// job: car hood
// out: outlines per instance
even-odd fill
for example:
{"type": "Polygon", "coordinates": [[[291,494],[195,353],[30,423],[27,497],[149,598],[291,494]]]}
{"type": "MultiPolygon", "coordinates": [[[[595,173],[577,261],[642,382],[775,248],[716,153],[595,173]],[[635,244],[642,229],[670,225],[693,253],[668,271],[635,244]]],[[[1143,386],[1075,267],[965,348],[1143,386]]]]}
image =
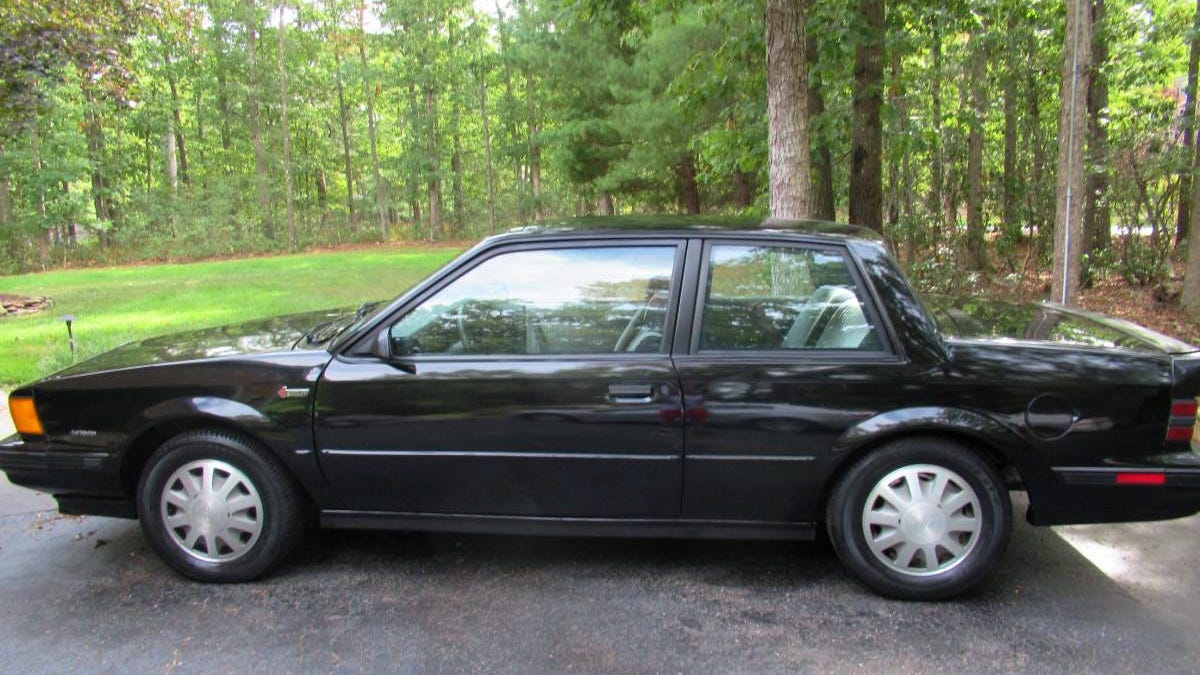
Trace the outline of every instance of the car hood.
{"type": "Polygon", "coordinates": [[[1119,349],[1175,355],[1197,352],[1200,348],[1127,321],[1095,313],[1047,302],[1022,304],[996,300],[984,300],[969,298],[933,297],[926,300],[943,336],[953,339],[1036,342],[1045,342],[1084,347],[1119,349]]]}
{"type": "Polygon", "coordinates": [[[354,314],[354,308],[294,314],[250,321],[236,324],[175,333],[126,344],[60,371],[56,376],[71,376],[138,366],[237,356],[247,354],[286,351],[297,349],[322,349],[326,344],[310,345],[302,338],[318,324],[342,320],[354,314]]]}

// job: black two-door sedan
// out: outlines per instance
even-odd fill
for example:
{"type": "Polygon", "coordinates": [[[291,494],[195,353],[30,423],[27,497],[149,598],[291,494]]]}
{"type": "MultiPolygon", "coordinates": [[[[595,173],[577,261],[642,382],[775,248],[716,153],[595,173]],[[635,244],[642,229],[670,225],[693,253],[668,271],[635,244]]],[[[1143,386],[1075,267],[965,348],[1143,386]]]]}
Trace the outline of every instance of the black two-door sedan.
{"type": "Polygon", "coordinates": [[[352,310],[290,316],[132,343],[12,392],[10,406],[19,434],[0,443],[0,466],[14,483],[53,493],[62,512],[138,518],[153,549],[177,572],[208,582],[257,578],[294,548],[313,513],[325,527],[534,534],[807,539],[824,526],[846,566],[871,589],[897,598],[947,598],[978,584],[1003,556],[1011,525],[1010,489],[1028,492],[1030,522],[1043,525],[1174,518],[1200,511],[1200,455],[1192,444],[1200,382],[1198,348],[1124,322],[1052,305],[1012,306],[986,301],[924,305],[880,241],[867,231],[833,224],[656,218],[575,222],[525,229],[487,239],[397,299],[352,310]]]}

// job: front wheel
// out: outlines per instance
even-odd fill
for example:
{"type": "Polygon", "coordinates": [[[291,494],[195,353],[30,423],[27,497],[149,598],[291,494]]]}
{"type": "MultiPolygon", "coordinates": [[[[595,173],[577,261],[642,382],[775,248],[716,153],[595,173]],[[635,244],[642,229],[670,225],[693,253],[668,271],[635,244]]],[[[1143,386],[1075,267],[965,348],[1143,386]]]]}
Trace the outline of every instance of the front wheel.
{"type": "Polygon", "coordinates": [[[299,490],[277,460],[266,451],[243,437],[217,431],[199,431],[182,434],[169,440],[152,455],[142,473],[138,491],[138,512],[142,528],[152,548],[168,565],[181,574],[200,581],[234,582],[256,578],[287,555],[298,541],[303,529],[303,511],[299,490]]]}
{"type": "Polygon", "coordinates": [[[970,449],[954,442],[937,438],[907,438],[884,445],[854,464],[836,485],[827,504],[827,528],[840,560],[866,585],[882,595],[909,600],[940,600],[960,594],[980,583],[1004,554],[1011,528],[1011,503],[1005,485],[994,467],[970,449]]]}

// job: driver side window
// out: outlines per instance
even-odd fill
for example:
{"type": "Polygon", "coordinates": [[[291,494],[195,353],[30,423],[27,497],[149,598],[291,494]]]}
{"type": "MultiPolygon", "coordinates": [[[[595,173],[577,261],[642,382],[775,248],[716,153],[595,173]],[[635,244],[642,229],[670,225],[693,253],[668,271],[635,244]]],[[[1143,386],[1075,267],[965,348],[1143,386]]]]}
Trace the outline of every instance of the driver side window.
{"type": "Polygon", "coordinates": [[[537,355],[541,354],[660,353],[667,349],[663,339],[676,248],[672,246],[614,246],[610,247],[559,248],[505,253],[487,259],[429,298],[390,328],[391,349],[395,355],[537,355]]]}

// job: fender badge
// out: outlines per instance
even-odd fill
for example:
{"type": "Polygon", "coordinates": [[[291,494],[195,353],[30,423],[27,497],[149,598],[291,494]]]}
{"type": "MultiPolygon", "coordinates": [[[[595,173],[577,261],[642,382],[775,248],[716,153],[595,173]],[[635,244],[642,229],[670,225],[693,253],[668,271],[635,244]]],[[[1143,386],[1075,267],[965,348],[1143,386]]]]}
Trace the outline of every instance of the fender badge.
{"type": "Polygon", "coordinates": [[[308,396],[310,390],[306,388],[290,388],[286,386],[281,386],[277,392],[278,397],[281,399],[300,398],[304,398],[308,396]]]}

